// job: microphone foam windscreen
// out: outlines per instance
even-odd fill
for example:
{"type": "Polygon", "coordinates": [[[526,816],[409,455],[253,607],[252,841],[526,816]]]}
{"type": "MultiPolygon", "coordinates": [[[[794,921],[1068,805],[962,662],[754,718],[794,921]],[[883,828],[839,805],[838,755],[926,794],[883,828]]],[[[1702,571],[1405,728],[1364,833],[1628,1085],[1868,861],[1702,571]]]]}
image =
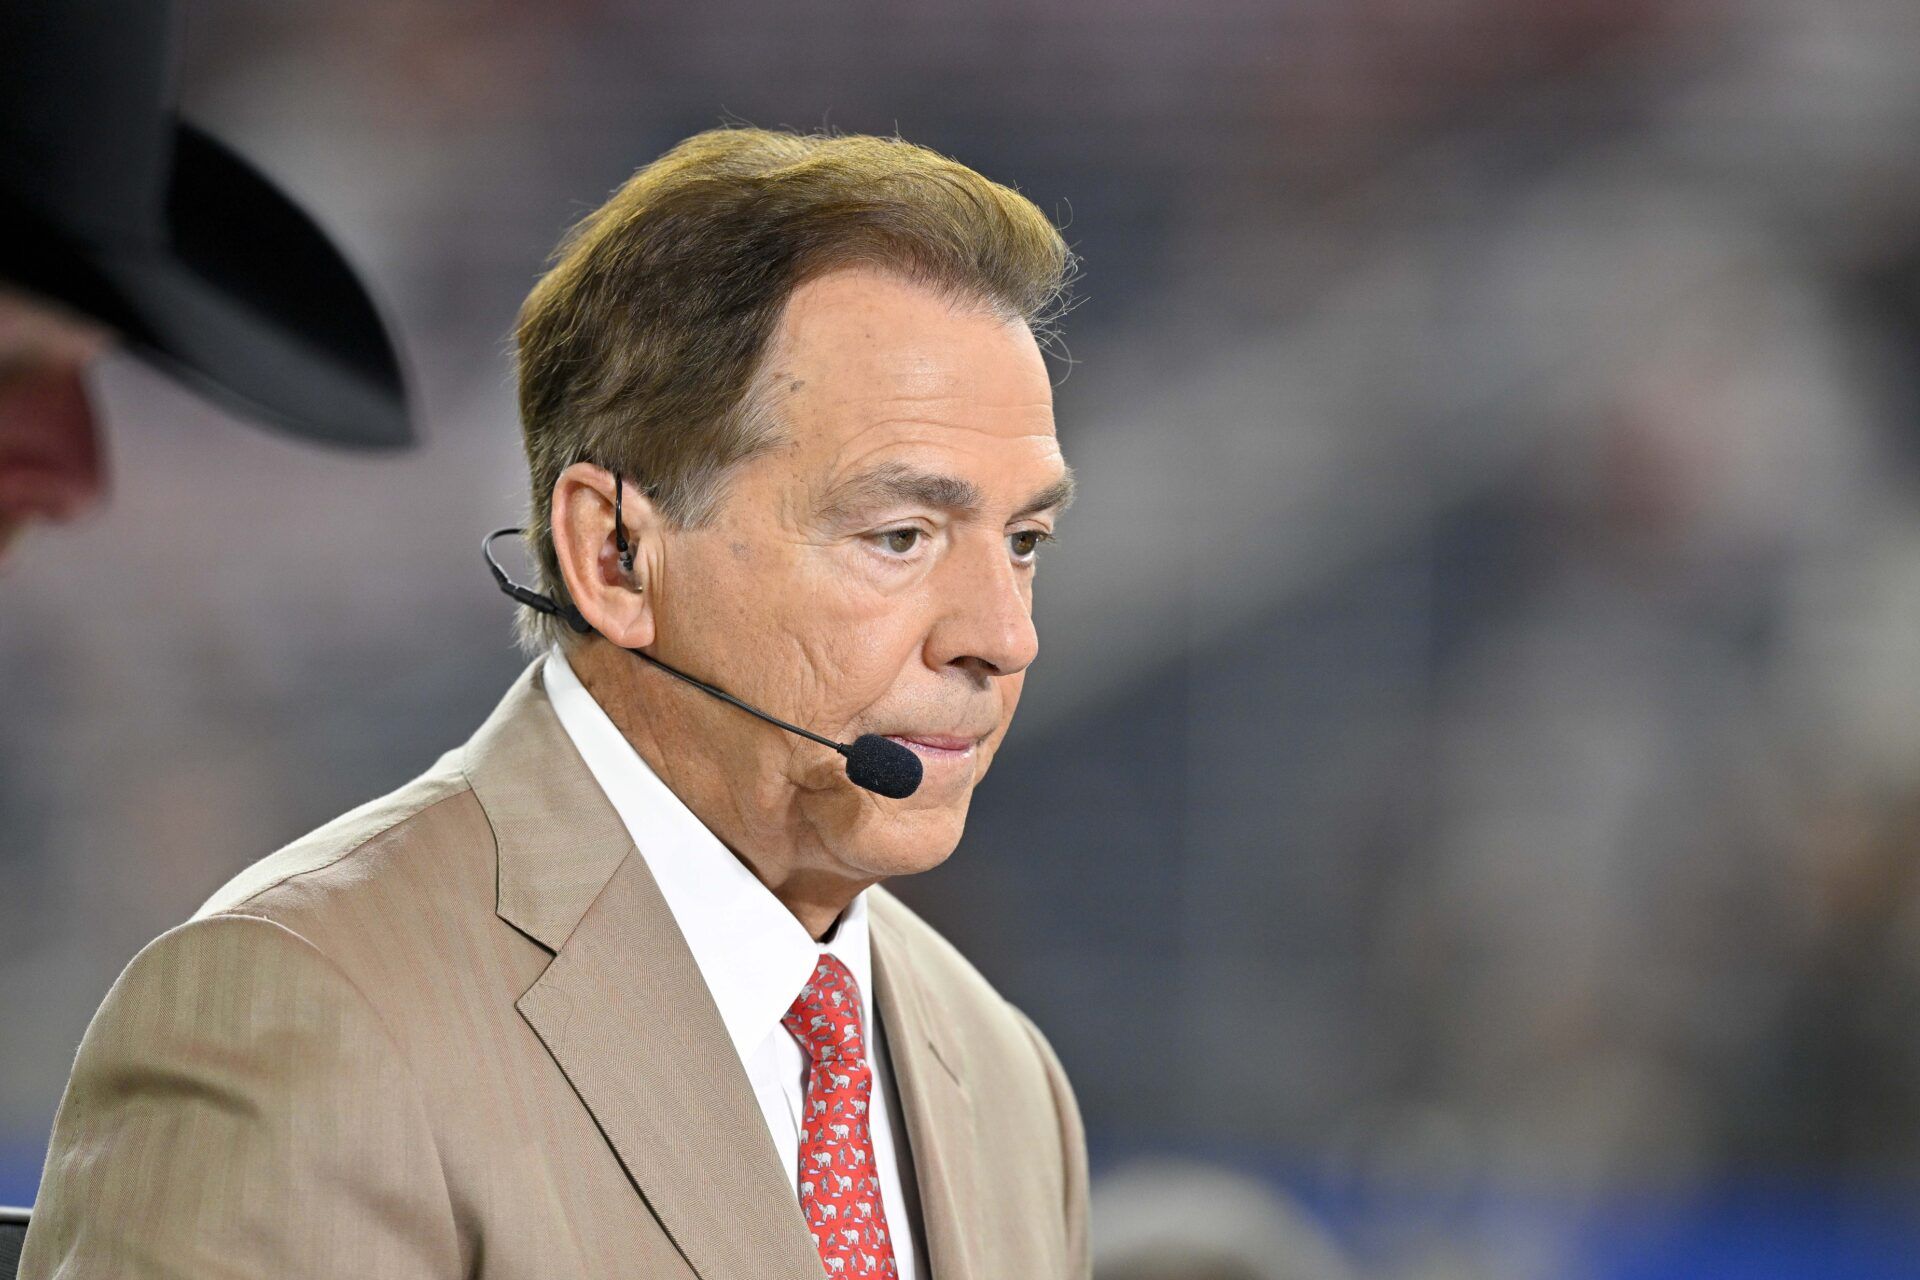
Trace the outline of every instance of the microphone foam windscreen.
{"type": "Polygon", "coordinates": [[[911,749],[880,735],[864,733],[852,743],[846,754],[848,777],[858,786],[889,798],[900,799],[910,796],[916,791],[922,779],[922,762],[911,749]]]}

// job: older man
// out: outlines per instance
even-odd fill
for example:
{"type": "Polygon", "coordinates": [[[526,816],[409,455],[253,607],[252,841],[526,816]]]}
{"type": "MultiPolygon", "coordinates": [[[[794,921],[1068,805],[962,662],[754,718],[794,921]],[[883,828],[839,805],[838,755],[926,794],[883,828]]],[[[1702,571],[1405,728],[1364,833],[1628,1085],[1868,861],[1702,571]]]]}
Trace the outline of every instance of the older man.
{"type": "Polygon", "coordinates": [[[527,615],[538,657],[476,736],[419,779],[256,864],[131,963],[87,1031],[57,1123],[23,1275],[628,1276],[755,1280],[856,1276],[1021,1280],[1088,1274],[1084,1140],[1069,1085],[1042,1035],[879,882],[937,865],[956,847],[972,793],[1006,733],[1037,645],[1030,611],[1037,556],[1071,494],[1037,335],[1058,306],[1071,257],[1031,203],[955,163],[899,141],[726,130],[696,136],[639,173],[573,233],[521,316],[519,378],[535,515],[529,543],[560,617],[527,615]],[[836,755],[696,690],[627,651],[632,648],[837,740],[877,733],[917,755],[925,776],[905,800],[853,786],[836,755]]]}

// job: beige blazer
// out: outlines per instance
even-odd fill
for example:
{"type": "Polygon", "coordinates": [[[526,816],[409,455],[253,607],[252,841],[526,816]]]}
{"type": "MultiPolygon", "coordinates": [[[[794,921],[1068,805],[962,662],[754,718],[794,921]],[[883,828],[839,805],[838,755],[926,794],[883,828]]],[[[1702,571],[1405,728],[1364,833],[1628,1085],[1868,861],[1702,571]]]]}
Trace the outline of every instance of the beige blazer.
{"type": "MultiPolygon", "coordinates": [[[[62,1277],[632,1277],[713,1280],[820,1280],[823,1270],[745,1074],[693,960],[641,856],[552,713],[534,662],[471,741],[401,790],[351,813],[244,871],[188,922],[149,944],[118,979],[86,1033],[59,1112],[20,1275],[28,1280],[62,1277]]],[[[948,944],[893,896],[876,888],[870,904],[876,1005],[890,1048],[934,1280],[1040,1280],[1088,1276],[1085,1141],[1072,1093],[1048,1042],[948,944]]]]}

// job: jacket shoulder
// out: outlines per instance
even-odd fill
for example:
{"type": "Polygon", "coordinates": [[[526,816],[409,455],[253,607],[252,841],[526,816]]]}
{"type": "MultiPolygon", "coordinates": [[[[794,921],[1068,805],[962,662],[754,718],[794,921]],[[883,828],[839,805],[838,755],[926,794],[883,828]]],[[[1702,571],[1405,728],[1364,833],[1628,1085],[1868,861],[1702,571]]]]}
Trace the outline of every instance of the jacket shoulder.
{"type": "Polygon", "coordinates": [[[491,830],[460,764],[460,751],[445,754],[429,771],[390,793],[362,805],[245,868],[211,896],[194,915],[195,920],[236,913],[291,923],[285,916],[298,916],[322,902],[339,899],[378,880],[407,877],[426,856],[445,856],[444,850],[481,843],[491,850],[491,830]]]}
{"type": "Polygon", "coordinates": [[[85,1033],[55,1120],[39,1195],[20,1262],[20,1277],[242,1275],[393,1275],[455,1272],[459,1262],[450,1201],[422,1093],[384,1022],[351,977],[298,934],[272,920],[222,913],[182,924],[146,946],[116,981],[85,1033]],[[255,1194],[211,1194],[223,1187],[254,1188],[255,1194]]]}

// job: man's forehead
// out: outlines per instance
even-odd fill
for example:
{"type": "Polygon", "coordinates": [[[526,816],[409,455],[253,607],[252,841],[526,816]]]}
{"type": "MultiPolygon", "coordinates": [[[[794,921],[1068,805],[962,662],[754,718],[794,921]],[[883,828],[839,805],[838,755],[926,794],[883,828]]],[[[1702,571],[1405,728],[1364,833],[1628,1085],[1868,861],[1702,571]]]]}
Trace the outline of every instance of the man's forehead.
{"type": "Polygon", "coordinates": [[[898,344],[876,344],[856,352],[827,352],[814,359],[790,359],[776,375],[777,389],[812,406],[854,409],[874,417],[945,417],[958,411],[981,410],[1023,414],[1051,421],[1053,405],[1052,388],[1041,365],[1030,377],[1008,353],[950,344],[938,350],[914,350],[898,344]]]}
{"type": "Polygon", "coordinates": [[[889,275],[868,271],[841,271],[804,284],[789,301],[768,357],[775,388],[820,404],[865,404],[880,412],[941,404],[1050,410],[1053,394],[1044,361],[1027,325],[996,314],[977,303],[955,300],[889,275]]]}
{"type": "Polygon", "coordinates": [[[952,482],[949,506],[974,508],[1018,501],[1059,479],[1066,469],[1055,440],[1051,388],[1043,360],[1029,330],[983,311],[960,307],[924,289],[870,273],[841,273],[797,290],[769,359],[763,390],[788,435],[787,466],[815,509],[847,510],[907,494],[900,477],[912,472],[922,478],[915,492],[937,496],[939,477],[952,482]]]}
{"type": "Polygon", "coordinates": [[[1050,403],[993,403],[963,396],[928,397],[849,394],[808,397],[805,388],[779,393],[776,411],[789,442],[789,464],[815,487],[832,484],[853,473],[878,467],[909,467],[925,471],[983,471],[1026,477],[1057,472],[1063,467],[1050,403]]]}

